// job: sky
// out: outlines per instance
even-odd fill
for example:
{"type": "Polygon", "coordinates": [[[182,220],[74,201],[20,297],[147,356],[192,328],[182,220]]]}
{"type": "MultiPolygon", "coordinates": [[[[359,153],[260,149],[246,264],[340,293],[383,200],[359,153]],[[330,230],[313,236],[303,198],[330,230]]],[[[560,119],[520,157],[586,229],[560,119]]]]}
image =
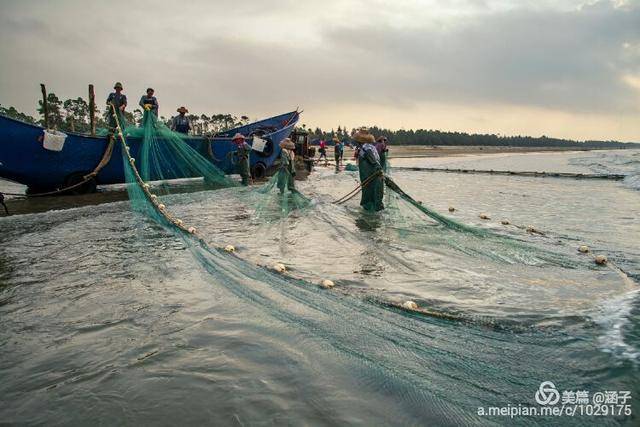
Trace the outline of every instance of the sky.
{"type": "Polygon", "coordinates": [[[0,104],[34,114],[42,83],[61,98],[86,97],[88,83],[94,83],[99,101],[107,96],[116,81],[121,81],[132,106],[149,86],[156,89],[161,115],[171,116],[183,104],[193,113],[226,113],[261,118],[303,108],[302,123],[327,130],[341,125],[348,128],[374,125],[396,129],[418,128],[509,135],[549,136],[576,139],[640,141],[640,0],[368,0],[339,1],[335,0],[194,0],[186,1],[0,0],[0,104]]]}

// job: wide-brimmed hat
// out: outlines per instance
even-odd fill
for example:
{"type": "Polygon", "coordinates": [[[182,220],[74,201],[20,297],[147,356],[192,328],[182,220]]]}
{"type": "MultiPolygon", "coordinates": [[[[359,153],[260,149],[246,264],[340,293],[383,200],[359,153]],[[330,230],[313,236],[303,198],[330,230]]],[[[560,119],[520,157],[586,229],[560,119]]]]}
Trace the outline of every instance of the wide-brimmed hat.
{"type": "Polygon", "coordinates": [[[286,138],[280,142],[279,146],[283,149],[294,150],[295,148],[295,144],[290,138],[286,138]]]}
{"type": "Polygon", "coordinates": [[[182,113],[188,113],[188,109],[187,109],[183,106],[182,106],[177,109],[177,112],[182,113]]]}
{"type": "Polygon", "coordinates": [[[358,143],[364,144],[365,143],[372,143],[376,142],[374,136],[365,129],[362,129],[358,131],[353,135],[353,139],[358,143]]]}
{"type": "Polygon", "coordinates": [[[118,89],[123,89],[123,86],[121,82],[116,82],[114,86],[114,89],[120,88],[118,89]]]}
{"type": "Polygon", "coordinates": [[[245,140],[245,136],[240,133],[236,133],[232,138],[232,141],[240,140],[244,141],[245,140]]]}

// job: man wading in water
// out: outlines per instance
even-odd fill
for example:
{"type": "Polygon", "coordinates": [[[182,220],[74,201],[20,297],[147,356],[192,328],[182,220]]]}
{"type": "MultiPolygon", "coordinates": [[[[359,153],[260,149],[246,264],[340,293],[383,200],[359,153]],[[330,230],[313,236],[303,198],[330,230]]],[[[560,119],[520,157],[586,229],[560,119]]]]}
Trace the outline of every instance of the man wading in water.
{"type": "Polygon", "coordinates": [[[386,160],[388,153],[388,145],[387,147],[388,142],[387,138],[381,135],[376,141],[375,147],[380,159],[380,163],[382,167],[385,172],[387,171],[387,160],[386,160]]]}
{"type": "Polygon", "coordinates": [[[277,185],[282,195],[286,188],[292,192],[295,192],[294,179],[295,174],[294,157],[295,144],[289,138],[285,138],[280,144],[282,150],[281,153],[280,165],[277,180],[277,185]]]}
{"type": "Polygon", "coordinates": [[[384,181],[383,170],[378,153],[374,145],[375,141],[375,137],[366,130],[360,130],[352,137],[358,145],[358,159],[359,173],[362,189],[362,195],[360,205],[367,211],[373,212],[383,210],[384,181]]]}

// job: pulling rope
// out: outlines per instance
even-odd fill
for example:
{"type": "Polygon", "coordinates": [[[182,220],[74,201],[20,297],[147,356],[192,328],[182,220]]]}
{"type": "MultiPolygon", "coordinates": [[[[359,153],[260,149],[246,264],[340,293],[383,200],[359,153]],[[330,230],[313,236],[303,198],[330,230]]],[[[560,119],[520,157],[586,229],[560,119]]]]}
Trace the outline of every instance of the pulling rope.
{"type": "Polygon", "coordinates": [[[332,203],[337,204],[342,204],[350,200],[354,197],[363,189],[368,185],[376,178],[383,175],[383,171],[379,171],[374,173],[367,178],[355,188],[351,191],[337,200],[332,203]]]}
{"type": "Polygon", "coordinates": [[[201,238],[197,236],[195,227],[186,227],[180,219],[176,218],[166,211],[165,205],[159,202],[157,196],[149,191],[150,186],[142,179],[136,166],[135,165],[135,159],[131,155],[119,122],[118,115],[114,105],[110,104],[112,108],[116,125],[117,134],[123,147],[123,152],[126,156],[131,166],[136,181],[148,200],[154,208],[155,211],[180,230],[185,233],[193,235],[202,243],[205,243],[201,238]]]}

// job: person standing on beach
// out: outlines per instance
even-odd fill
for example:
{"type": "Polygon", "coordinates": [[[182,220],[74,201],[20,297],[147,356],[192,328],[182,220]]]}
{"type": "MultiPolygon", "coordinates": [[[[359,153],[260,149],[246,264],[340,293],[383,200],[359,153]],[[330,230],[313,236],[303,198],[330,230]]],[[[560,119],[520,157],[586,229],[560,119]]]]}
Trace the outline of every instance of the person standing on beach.
{"type": "Polygon", "coordinates": [[[388,144],[387,146],[388,141],[386,137],[381,136],[377,139],[375,147],[378,154],[380,158],[380,163],[384,171],[388,170],[387,169],[387,162],[388,144]]]}
{"type": "Polygon", "coordinates": [[[231,153],[236,157],[237,161],[237,168],[242,180],[242,185],[247,186],[249,185],[250,169],[250,158],[251,146],[247,143],[246,143],[244,135],[236,133],[232,139],[232,141],[236,146],[236,151],[231,153]]]}
{"type": "Polygon", "coordinates": [[[374,145],[375,139],[373,135],[366,130],[360,130],[352,137],[359,146],[358,155],[358,161],[359,173],[362,189],[362,195],[360,205],[367,211],[374,212],[379,211],[384,209],[383,199],[384,193],[384,182],[383,169],[380,163],[380,158],[374,145]]]}
{"type": "Polygon", "coordinates": [[[123,114],[127,105],[127,100],[126,95],[122,94],[123,88],[122,83],[116,82],[114,86],[114,92],[110,93],[107,99],[106,103],[108,107],[108,123],[111,130],[114,130],[116,127],[116,120],[112,106],[112,104],[115,108],[119,116],[118,119],[120,122],[120,127],[124,126],[123,119],[124,118],[123,114]]]}
{"type": "Polygon", "coordinates": [[[343,145],[339,138],[336,136],[334,136],[332,141],[334,142],[334,157],[336,168],[336,170],[339,170],[340,161],[342,160],[343,154],[343,145]]]}
{"type": "Polygon", "coordinates": [[[146,91],[146,95],[142,96],[139,102],[139,104],[143,109],[147,111],[152,111],[158,118],[158,109],[159,107],[157,99],[154,95],[154,89],[149,87],[146,91]]]}
{"type": "Polygon", "coordinates": [[[295,175],[294,156],[295,145],[289,138],[285,138],[280,144],[281,150],[280,166],[278,172],[277,185],[282,195],[286,189],[291,191],[295,191],[294,180],[295,175]]]}
{"type": "Polygon", "coordinates": [[[180,133],[187,134],[191,129],[189,118],[185,114],[189,111],[183,106],[182,106],[176,110],[180,115],[173,117],[171,124],[171,130],[175,131],[180,133]]]}

